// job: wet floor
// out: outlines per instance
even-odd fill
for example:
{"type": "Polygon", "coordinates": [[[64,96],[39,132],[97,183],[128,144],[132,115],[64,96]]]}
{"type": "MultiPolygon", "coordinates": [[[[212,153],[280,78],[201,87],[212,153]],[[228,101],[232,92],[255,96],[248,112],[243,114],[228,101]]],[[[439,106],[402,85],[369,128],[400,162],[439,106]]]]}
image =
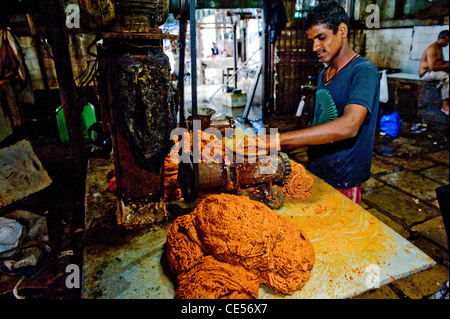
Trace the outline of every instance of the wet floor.
{"type": "Polygon", "coordinates": [[[411,129],[414,123],[403,122],[400,136],[396,138],[376,135],[371,179],[363,185],[363,206],[371,213],[406,238],[436,261],[436,266],[429,270],[397,281],[387,286],[360,296],[359,298],[410,298],[423,298],[435,292],[449,277],[448,241],[435,189],[449,184],[449,153],[448,126],[427,123],[426,130],[415,134],[411,129]],[[390,148],[393,152],[385,153],[386,146],[390,148]]]}

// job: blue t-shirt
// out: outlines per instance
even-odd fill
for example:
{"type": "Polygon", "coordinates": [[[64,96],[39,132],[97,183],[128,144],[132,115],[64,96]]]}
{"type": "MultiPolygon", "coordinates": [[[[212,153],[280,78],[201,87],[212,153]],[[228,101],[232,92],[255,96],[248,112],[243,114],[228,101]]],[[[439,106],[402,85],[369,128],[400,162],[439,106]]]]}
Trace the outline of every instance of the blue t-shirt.
{"type": "Polygon", "coordinates": [[[312,126],[316,126],[341,117],[346,106],[350,104],[358,104],[367,108],[368,113],[356,137],[322,145],[313,145],[308,147],[308,160],[307,169],[314,174],[324,180],[332,186],[339,189],[348,189],[360,185],[369,179],[373,150],[374,138],[377,122],[379,103],[380,76],[377,68],[372,62],[358,55],[326,83],[325,76],[326,70],[322,71],[319,76],[316,97],[315,112],[312,126]]]}

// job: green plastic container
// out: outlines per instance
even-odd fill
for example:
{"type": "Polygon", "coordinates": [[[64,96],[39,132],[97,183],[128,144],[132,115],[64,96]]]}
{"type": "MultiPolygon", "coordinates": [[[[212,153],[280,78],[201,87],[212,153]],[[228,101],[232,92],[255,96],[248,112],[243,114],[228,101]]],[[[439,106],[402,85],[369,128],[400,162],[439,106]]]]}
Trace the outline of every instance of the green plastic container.
{"type": "MultiPolygon", "coordinates": [[[[91,143],[92,141],[91,137],[88,135],[88,131],[89,127],[96,122],[95,107],[89,102],[84,108],[81,114],[81,121],[84,139],[86,143],[91,143]]],[[[60,140],[61,142],[66,144],[69,143],[69,139],[68,132],[64,114],[64,110],[62,106],[59,106],[56,110],[56,117],[59,134],[60,140]]]]}

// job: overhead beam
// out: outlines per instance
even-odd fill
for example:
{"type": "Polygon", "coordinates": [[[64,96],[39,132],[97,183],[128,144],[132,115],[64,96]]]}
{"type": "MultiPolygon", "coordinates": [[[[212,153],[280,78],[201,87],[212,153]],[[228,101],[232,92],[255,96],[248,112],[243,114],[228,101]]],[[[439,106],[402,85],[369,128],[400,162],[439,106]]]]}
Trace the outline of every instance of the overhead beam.
{"type": "Polygon", "coordinates": [[[257,1],[253,0],[197,0],[196,9],[221,9],[244,8],[262,8],[262,0],[257,1]]]}

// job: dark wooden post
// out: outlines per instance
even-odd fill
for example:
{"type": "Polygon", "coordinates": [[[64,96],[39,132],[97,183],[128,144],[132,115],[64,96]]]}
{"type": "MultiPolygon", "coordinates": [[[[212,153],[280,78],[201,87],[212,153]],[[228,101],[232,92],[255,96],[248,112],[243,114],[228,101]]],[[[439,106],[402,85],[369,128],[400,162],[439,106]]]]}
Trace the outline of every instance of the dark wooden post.
{"type": "Polygon", "coordinates": [[[30,30],[33,45],[35,46],[38,61],[39,67],[41,73],[42,79],[44,85],[44,89],[48,92],[50,89],[49,83],[44,63],[42,54],[40,41],[40,37],[37,33],[33,19],[31,15],[32,14],[26,14],[27,19],[30,30]]]}
{"type": "Polygon", "coordinates": [[[49,16],[47,27],[47,35],[51,44],[61,101],[63,107],[68,134],[70,142],[72,156],[74,164],[74,172],[79,182],[84,179],[84,177],[87,155],[82,131],[81,116],[82,107],[79,103],[75,83],[73,78],[73,74],[70,57],[68,36],[65,23],[66,18],[63,0],[50,0],[48,8],[49,16]]]}

